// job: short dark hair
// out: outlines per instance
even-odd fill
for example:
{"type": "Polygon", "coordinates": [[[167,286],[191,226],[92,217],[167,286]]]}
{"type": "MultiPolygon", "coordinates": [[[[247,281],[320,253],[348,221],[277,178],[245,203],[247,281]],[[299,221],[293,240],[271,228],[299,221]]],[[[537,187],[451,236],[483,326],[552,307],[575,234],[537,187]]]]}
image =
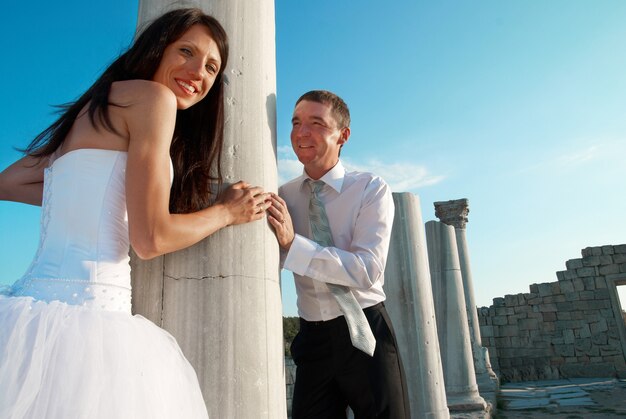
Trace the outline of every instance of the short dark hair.
{"type": "Polygon", "coordinates": [[[88,104],[88,115],[94,127],[97,121],[112,132],[116,132],[110,120],[108,107],[117,105],[108,101],[112,82],[137,79],[151,80],[158,69],[166,47],[176,41],[195,24],[206,26],[218,48],[222,64],[212,87],[204,99],[188,109],[177,111],[176,125],[170,151],[174,169],[174,179],[170,196],[170,210],[174,212],[185,212],[198,210],[209,205],[211,190],[219,190],[222,183],[221,166],[221,153],[223,145],[224,117],[224,85],[222,76],[228,60],[228,39],[225,31],[218,21],[197,8],[171,10],[147,25],[129,49],[114,61],[85,93],[75,102],[62,106],[60,118],[36,137],[24,151],[31,156],[44,157],[53,153],[64,141],[80,111],[88,104]],[[218,188],[211,188],[212,181],[218,181],[218,188]]]}
{"type": "Polygon", "coordinates": [[[350,113],[347,104],[337,95],[329,91],[323,90],[313,90],[304,94],[297,100],[296,105],[303,101],[308,101],[320,103],[331,106],[331,111],[338,125],[339,130],[350,126],[350,113]]]}

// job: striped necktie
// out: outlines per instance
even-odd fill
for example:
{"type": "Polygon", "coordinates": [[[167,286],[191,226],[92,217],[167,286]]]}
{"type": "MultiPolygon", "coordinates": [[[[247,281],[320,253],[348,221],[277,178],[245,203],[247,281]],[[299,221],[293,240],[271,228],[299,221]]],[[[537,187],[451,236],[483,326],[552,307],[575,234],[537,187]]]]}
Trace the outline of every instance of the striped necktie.
{"type": "MultiPolygon", "coordinates": [[[[371,356],[373,355],[376,345],[376,341],[364,313],[354,295],[348,287],[341,285],[326,283],[327,287],[336,300],[346,320],[349,330],[351,341],[353,346],[371,356]]],[[[334,246],[327,216],[323,202],[319,199],[319,194],[324,185],[323,181],[313,181],[307,178],[307,182],[311,189],[309,208],[309,220],[314,241],[320,245],[326,247],[334,246]]]]}

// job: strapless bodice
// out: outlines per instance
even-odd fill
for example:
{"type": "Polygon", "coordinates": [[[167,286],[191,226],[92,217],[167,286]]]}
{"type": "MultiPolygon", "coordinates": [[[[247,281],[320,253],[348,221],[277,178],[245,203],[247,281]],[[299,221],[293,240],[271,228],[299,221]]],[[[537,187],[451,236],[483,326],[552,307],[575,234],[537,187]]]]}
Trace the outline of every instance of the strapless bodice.
{"type": "Polygon", "coordinates": [[[17,296],[27,296],[46,301],[60,300],[69,304],[92,306],[99,309],[130,311],[130,283],[129,244],[125,191],[126,152],[95,149],[82,149],[69,152],[55,160],[45,171],[41,221],[41,238],[35,258],[24,276],[12,286],[11,294],[17,296]]]}

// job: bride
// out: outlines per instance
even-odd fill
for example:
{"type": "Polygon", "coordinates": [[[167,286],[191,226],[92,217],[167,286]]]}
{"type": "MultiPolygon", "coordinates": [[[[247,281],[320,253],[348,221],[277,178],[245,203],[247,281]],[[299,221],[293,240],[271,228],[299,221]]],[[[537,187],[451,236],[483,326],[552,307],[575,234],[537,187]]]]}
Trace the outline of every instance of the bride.
{"type": "Polygon", "coordinates": [[[208,191],[221,189],[220,155],[222,150],[224,117],[222,74],[228,59],[227,37],[219,22],[197,9],[178,9],[155,20],[76,102],[68,106],[58,120],[34,139],[26,149],[26,156],[0,173],[0,199],[42,206],[40,244],[29,270],[0,297],[0,418],[75,418],[207,418],[207,414],[195,373],[172,336],[140,316],[131,316],[129,246],[143,259],[188,247],[226,226],[263,219],[269,198],[263,190],[240,181],[213,197],[208,191]]]}

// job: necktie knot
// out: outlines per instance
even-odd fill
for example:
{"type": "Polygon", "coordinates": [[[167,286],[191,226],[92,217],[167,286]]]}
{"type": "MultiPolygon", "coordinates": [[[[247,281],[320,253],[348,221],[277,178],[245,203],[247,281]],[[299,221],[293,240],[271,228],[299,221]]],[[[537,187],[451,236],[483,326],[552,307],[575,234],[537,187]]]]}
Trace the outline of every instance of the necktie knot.
{"type": "Polygon", "coordinates": [[[308,179],[305,181],[308,183],[311,190],[311,193],[315,195],[319,195],[325,184],[325,181],[308,179]]]}

